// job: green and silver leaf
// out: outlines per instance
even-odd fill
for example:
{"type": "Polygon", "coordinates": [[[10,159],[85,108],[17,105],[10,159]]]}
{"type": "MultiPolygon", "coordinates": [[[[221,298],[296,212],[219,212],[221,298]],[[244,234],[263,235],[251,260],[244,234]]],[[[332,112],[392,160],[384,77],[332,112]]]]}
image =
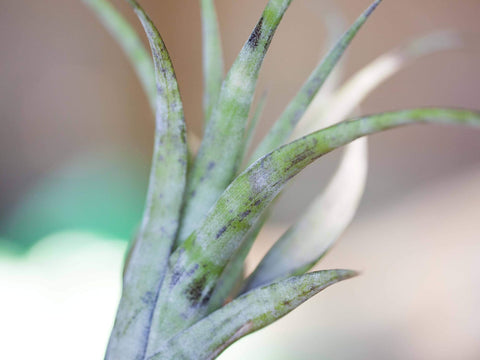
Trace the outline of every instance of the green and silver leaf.
{"type": "Polygon", "coordinates": [[[155,143],[149,187],[143,221],[124,276],[123,291],[114,326],[107,351],[106,359],[119,360],[143,359],[146,350],[153,312],[178,228],[181,206],[186,183],[187,159],[187,149],[185,137],[185,126],[183,108],[173,67],[164,44],[156,28],[136,1],[129,0],[144,28],[150,43],[155,67],[156,95],[156,124],[155,143]]]}
{"type": "Polygon", "coordinates": [[[295,275],[300,275],[311,269],[335,242],[351,221],[356,211],[365,187],[367,171],[367,152],[366,139],[357,139],[346,147],[343,159],[337,171],[322,195],[316,198],[305,214],[301,217],[300,221],[290,228],[274,245],[248,279],[243,291],[248,291],[257,287],[295,275]]]}
{"type": "Polygon", "coordinates": [[[242,337],[262,328],[281,318],[312,297],[329,286],[341,281],[356,276],[355,272],[347,270],[327,270],[307,274],[298,277],[294,277],[250,292],[236,299],[171,339],[156,350],[149,360],[188,360],[205,360],[214,359],[231,344],[242,337]]]}
{"type": "MultiPolygon", "coordinates": [[[[359,139],[345,147],[345,151],[338,169],[324,192],[314,200],[308,211],[301,217],[300,221],[285,233],[267,254],[247,281],[246,290],[284,278],[306,272],[321,259],[350,223],[357,209],[364,190],[367,173],[367,139],[359,139]]],[[[380,57],[355,75],[331,98],[328,104],[319,107],[313,111],[309,108],[302,122],[307,121],[310,129],[315,130],[342,121],[363,101],[368,94],[384,81],[419,57],[428,55],[438,51],[455,49],[462,45],[461,37],[456,32],[445,31],[434,33],[415,40],[380,57]]]]}
{"type": "MultiPolygon", "coordinates": [[[[244,270],[244,263],[247,256],[256,239],[259,232],[269,217],[269,212],[265,212],[252,230],[247,235],[240,248],[233,257],[223,272],[218,282],[209,304],[209,312],[215,310],[225,302],[234,297],[241,289],[244,270]]],[[[335,45],[339,38],[343,35],[346,23],[342,13],[338,9],[333,2],[326,1],[315,5],[316,9],[320,6],[320,14],[323,22],[327,30],[327,41],[326,52],[335,45]]],[[[340,81],[342,70],[341,61],[336,67],[315,97],[314,103],[318,103],[327,102],[340,81]]],[[[264,104],[261,100],[256,111],[254,126],[258,122],[259,114],[264,104]]],[[[247,136],[245,151],[249,149],[251,141],[251,136],[247,136]]],[[[249,126],[249,130],[252,129],[252,122],[249,126]]],[[[248,160],[245,155],[244,160],[248,160]]]]}
{"type": "Polygon", "coordinates": [[[251,161],[255,160],[276,148],[286,142],[294,130],[295,127],[328,77],[355,36],[376,8],[380,4],[381,0],[376,0],[355,22],[337,43],[334,47],[315,69],[301,89],[288,105],[285,110],[267,134],[255,151],[251,161]]]}
{"type": "Polygon", "coordinates": [[[263,212],[290,179],[319,157],[360,137],[388,129],[408,124],[429,122],[458,124],[480,126],[480,113],[463,110],[435,109],[418,109],[375,115],[341,123],[309,135],[279,148],[258,160],[232,182],[212,208],[205,219],[185,242],[171,254],[168,270],[154,315],[154,326],[151,334],[156,338],[148,344],[158,348],[161,343],[205,316],[208,310],[208,303],[217,281],[231,258],[241,245],[247,233],[255,224],[263,212]]]}
{"type": "Polygon", "coordinates": [[[235,176],[243,155],[245,129],[261,65],[274,34],[284,14],[292,0],[270,0],[267,5],[260,19],[228,73],[223,83],[218,100],[206,127],[203,140],[189,176],[182,223],[177,243],[179,245],[186,239],[203,219],[208,211],[235,176]]]}

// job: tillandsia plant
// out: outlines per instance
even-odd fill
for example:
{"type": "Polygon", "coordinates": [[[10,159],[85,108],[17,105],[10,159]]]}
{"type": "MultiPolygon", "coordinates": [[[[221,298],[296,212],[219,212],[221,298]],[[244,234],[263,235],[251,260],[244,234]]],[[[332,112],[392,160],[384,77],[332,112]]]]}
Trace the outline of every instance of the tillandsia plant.
{"type": "MultiPolygon", "coordinates": [[[[366,141],[360,137],[403,125],[429,122],[480,126],[480,113],[468,110],[428,108],[391,112],[345,120],[371,90],[415,58],[438,51],[462,46],[456,33],[447,32],[430,35],[389,52],[361,71],[337,90],[320,90],[356,34],[381,2],[375,0],[346,32],[342,34],[277,120],[250,158],[246,157],[256,125],[262,113],[265,96],[249,118],[260,68],[278,25],[293,0],[270,0],[229,71],[224,76],[221,45],[214,0],[200,0],[203,21],[204,107],[204,135],[197,154],[187,144],[183,107],[173,67],[165,45],[155,25],[135,0],[127,0],[142,24],[151,47],[151,58],[135,31],[107,0],[83,0],[94,10],[128,55],[137,73],[156,116],[154,152],[146,205],[142,223],[125,264],[122,295],[106,355],[107,360],[176,359],[213,359],[236,340],[274,322],[328,286],[357,275],[351,270],[329,270],[308,272],[325,254],[352,219],[364,189],[367,162],[366,141]],[[347,144],[340,166],[327,187],[298,222],[285,232],[249,277],[244,276],[245,259],[260,229],[267,219],[271,205],[291,179],[317,158],[347,144]]],[[[337,35],[339,22],[329,21],[331,37],[337,35]]],[[[326,11],[326,20],[334,20],[337,15],[326,11]]]]}

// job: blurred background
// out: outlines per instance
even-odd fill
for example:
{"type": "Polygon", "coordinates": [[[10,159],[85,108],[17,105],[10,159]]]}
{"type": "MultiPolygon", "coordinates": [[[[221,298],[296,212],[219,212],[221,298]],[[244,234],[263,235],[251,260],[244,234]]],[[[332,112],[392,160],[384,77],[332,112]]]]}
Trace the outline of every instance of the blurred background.
{"type": "MultiPolygon", "coordinates": [[[[118,299],[123,253],[141,217],[153,140],[153,120],[146,97],[120,48],[81,1],[48,0],[40,2],[0,0],[0,281],[0,335],[5,341],[0,350],[0,359],[102,358],[118,299]]],[[[480,143],[479,132],[467,128],[419,126],[396,130],[371,137],[369,179],[359,213],[337,247],[323,261],[318,268],[346,267],[364,271],[360,278],[333,287],[272,326],[239,342],[224,353],[224,359],[248,358],[257,359],[480,359],[480,143]]],[[[471,38],[464,49],[446,52],[419,60],[378,88],[361,106],[361,114],[432,105],[480,109],[480,47],[478,43],[480,4],[479,0],[385,0],[354,41],[343,64],[346,79],[381,54],[420,35],[443,29],[457,29],[471,38]]],[[[318,62],[325,45],[326,32],[321,15],[325,0],[298,0],[293,3],[275,37],[261,73],[259,93],[268,88],[269,99],[256,139],[257,143],[318,62]]],[[[184,102],[188,128],[201,136],[201,104],[202,98],[200,17],[197,1],[173,0],[142,0],[144,6],[160,29],[174,62],[184,102]]],[[[253,265],[287,226],[292,223],[326,183],[338,163],[339,153],[332,153],[303,172],[283,196],[250,259],[253,265]]],[[[217,0],[226,64],[231,65],[267,1],[239,1],[217,0]]],[[[350,24],[371,1],[333,0],[350,24]]],[[[140,32],[139,24],[122,0],[114,2],[140,32]]]]}

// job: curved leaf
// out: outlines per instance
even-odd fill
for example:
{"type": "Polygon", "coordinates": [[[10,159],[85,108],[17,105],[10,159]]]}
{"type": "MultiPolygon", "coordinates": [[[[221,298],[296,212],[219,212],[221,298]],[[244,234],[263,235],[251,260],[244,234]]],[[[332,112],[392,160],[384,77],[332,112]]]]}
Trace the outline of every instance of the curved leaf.
{"type": "MultiPolygon", "coordinates": [[[[366,139],[359,139],[347,146],[338,169],[324,192],[313,203],[298,223],[288,230],[270,250],[246,282],[245,291],[293,275],[298,275],[307,271],[322,258],[352,220],[364,190],[367,172],[367,150],[366,139]]],[[[330,100],[328,104],[314,111],[308,110],[301,122],[308,121],[310,129],[318,129],[341,121],[352,112],[375,87],[419,57],[428,55],[437,51],[448,50],[460,47],[462,43],[460,36],[453,32],[445,31],[431,34],[415,40],[380,57],[358,73],[343,86],[330,100]]]]}
{"type": "Polygon", "coordinates": [[[192,232],[234,177],[240,164],[243,153],[245,128],[258,77],[260,68],[275,31],[292,0],[270,0],[267,5],[260,19],[227,75],[222,87],[217,103],[212,113],[211,118],[206,127],[203,140],[188,180],[186,199],[181,228],[177,243],[181,244],[192,232]]]}
{"type": "Polygon", "coordinates": [[[244,152],[242,159],[245,159],[247,152],[250,147],[259,121],[263,113],[265,106],[267,98],[267,92],[265,91],[259,100],[257,105],[248,125],[245,137],[244,152]]]}
{"type": "Polygon", "coordinates": [[[172,64],[164,44],[157,30],[149,18],[135,1],[129,0],[146,32],[151,46],[154,62],[157,91],[156,100],[156,123],[155,146],[146,205],[142,224],[125,274],[121,301],[107,351],[106,359],[142,359],[146,349],[151,323],[151,319],[162,280],[164,276],[168,260],[178,227],[180,212],[186,180],[187,154],[183,108],[172,64]]]}
{"type": "Polygon", "coordinates": [[[329,286],[341,281],[355,276],[356,272],[345,270],[327,270],[306,274],[299,277],[295,277],[255,290],[240,297],[228,304],[179,334],[157,349],[149,360],[186,359],[197,360],[214,359],[231,344],[242,337],[267,326],[290,312],[307,300],[329,286]]]}
{"type": "Polygon", "coordinates": [[[96,14],[104,25],[115,39],[129,59],[149,100],[152,110],[155,111],[156,97],[156,89],[154,67],[153,62],[149,53],[145,47],[137,33],[124,17],[112,6],[108,0],[83,0],[96,14]]]}
{"type": "Polygon", "coordinates": [[[294,139],[319,129],[333,124],[343,120],[374,90],[381,84],[399,71],[406,67],[419,58],[433,54],[437,52],[451,50],[459,48],[464,45],[460,35],[452,31],[439,31],[414,40],[382,55],[359,71],[348,80],[329,100],[329,102],[316,107],[309,108],[300,122],[298,129],[291,138],[294,139]]]}
{"type": "Polygon", "coordinates": [[[252,161],[266,154],[287,141],[299,121],[337,63],[357,33],[380,3],[382,0],[376,0],[355,22],[350,28],[342,37],[335,46],[313,72],[302,88],[290,103],[255,151],[252,157],[252,161]]]}
{"type": "MultiPolygon", "coordinates": [[[[234,298],[242,287],[244,271],[244,262],[254,243],[260,230],[269,217],[269,212],[266,212],[251,231],[247,235],[240,248],[233,257],[223,272],[216,286],[215,290],[209,303],[209,313],[219,307],[230,298],[234,298]]],[[[315,5],[317,12],[319,5],[321,18],[327,30],[326,52],[335,45],[344,32],[346,22],[342,14],[332,1],[325,1],[315,5]]],[[[318,104],[323,104],[327,102],[340,82],[342,70],[342,63],[339,63],[316,95],[309,108],[318,104]]],[[[256,120],[249,125],[248,134],[245,149],[245,153],[249,149],[251,142],[250,130],[254,130],[252,125],[256,126],[260,115],[259,113],[263,107],[263,101],[261,101],[255,114],[256,120]]],[[[248,160],[244,153],[244,160],[248,160]]]]}
{"type": "Polygon", "coordinates": [[[480,114],[463,110],[435,109],[417,109],[381,114],[341,123],[314,133],[279,148],[258,160],[234,180],[211,209],[205,219],[183,245],[178,248],[170,257],[169,268],[162,286],[165,291],[161,291],[154,316],[154,325],[152,333],[156,335],[156,340],[151,343],[158,348],[161,342],[194,323],[208,312],[208,303],[216,283],[232,256],[242,244],[246,234],[255,224],[265,209],[290,179],[319,157],[362,136],[399,126],[414,123],[431,122],[460,124],[480,126],[480,114]]]}
{"type": "Polygon", "coordinates": [[[365,187],[367,168],[367,154],[366,139],[358,139],[347,146],[343,160],[340,166],[324,192],[315,200],[299,222],[290,228],[274,245],[247,280],[243,291],[248,291],[257,287],[295,275],[300,275],[311,269],[334,243],[351,221],[356,211],[365,187]]]}
{"type": "Polygon", "coordinates": [[[212,110],[219,96],[224,74],[224,67],[218,21],[215,7],[214,0],[201,0],[202,25],[203,43],[203,62],[204,84],[204,96],[203,100],[204,110],[204,119],[205,125],[210,119],[212,110]]]}

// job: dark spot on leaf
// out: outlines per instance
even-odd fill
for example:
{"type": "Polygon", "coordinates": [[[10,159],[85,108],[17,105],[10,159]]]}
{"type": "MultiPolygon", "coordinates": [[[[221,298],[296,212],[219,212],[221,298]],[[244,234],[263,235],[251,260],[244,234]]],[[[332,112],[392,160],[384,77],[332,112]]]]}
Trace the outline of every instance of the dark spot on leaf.
{"type": "Polygon", "coordinates": [[[170,288],[173,288],[178,282],[179,281],[182,274],[182,272],[177,270],[178,269],[174,269],[173,273],[172,274],[170,284],[170,288]]]}
{"type": "Polygon", "coordinates": [[[198,304],[202,297],[203,290],[205,286],[207,280],[206,278],[206,274],[205,274],[200,278],[193,281],[193,282],[187,290],[186,294],[189,301],[194,306],[198,304]]]}
{"type": "Polygon", "coordinates": [[[215,162],[211,161],[212,162],[209,162],[207,169],[209,171],[211,171],[215,166],[216,165],[215,162]]]}
{"type": "Polygon", "coordinates": [[[251,47],[256,48],[258,45],[259,41],[262,31],[263,17],[261,17],[255,28],[250,36],[249,40],[248,38],[248,43],[251,47]]]}
{"type": "Polygon", "coordinates": [[[260,199],[258,200],[254,203],[254,206],[257,206],[261,204],[261,200],[260,199]]]}
{"type": "Polygon", "coordinates": [[[240,214],[240,217],[242,220],[246,218],[251,212],[251,210],[246,210],[246,211],[240,214]]]}
{"type": "Polygon", "coordinates": [[[227,227],[225,226],[223,226],[218,232],[216,236],[216,240],[217,239],[226,231],[227,227]]]}
{"type": "Polygon", "coordinates": [[[141,299],[144,304],[149,305],[153,305],[155,302],[155,295],[153,292],[149,291],[145,293],[141,299]]]}

